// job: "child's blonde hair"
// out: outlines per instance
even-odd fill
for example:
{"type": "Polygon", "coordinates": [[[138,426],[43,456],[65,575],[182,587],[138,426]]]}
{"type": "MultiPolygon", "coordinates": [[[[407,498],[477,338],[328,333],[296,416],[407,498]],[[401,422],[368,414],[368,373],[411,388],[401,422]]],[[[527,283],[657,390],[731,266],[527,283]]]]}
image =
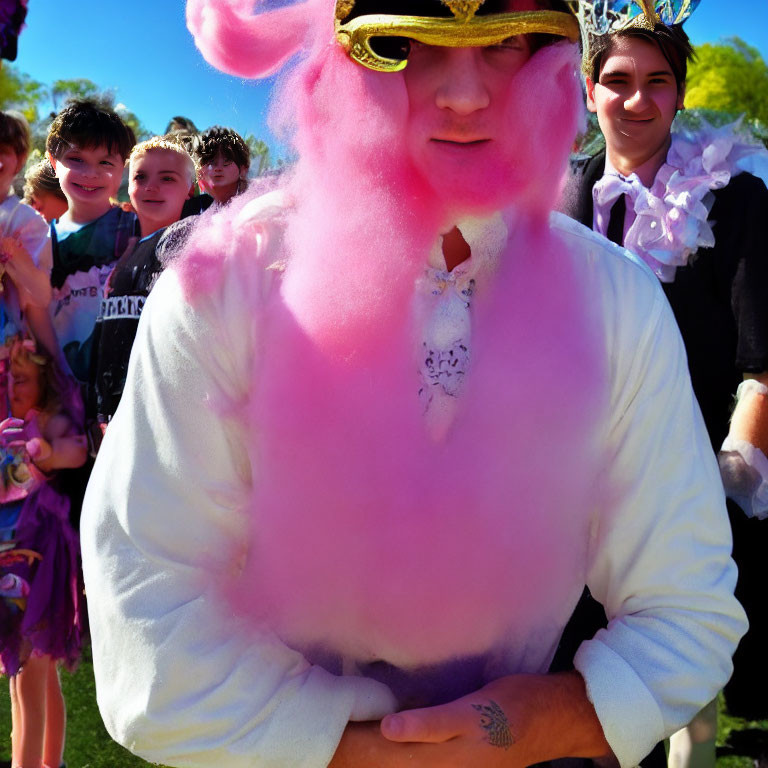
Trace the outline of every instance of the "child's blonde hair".
{"type": "Polygon", "coordinates": [[[196,180],[196,170],[194,161],[183,145],[174,136],[155,136],[134,146],[129,157],[129,166],[148,153],[154,151],[169,151],[178,154],[184,161],[184,167],[190,186],[194,184],[196,180]]]}

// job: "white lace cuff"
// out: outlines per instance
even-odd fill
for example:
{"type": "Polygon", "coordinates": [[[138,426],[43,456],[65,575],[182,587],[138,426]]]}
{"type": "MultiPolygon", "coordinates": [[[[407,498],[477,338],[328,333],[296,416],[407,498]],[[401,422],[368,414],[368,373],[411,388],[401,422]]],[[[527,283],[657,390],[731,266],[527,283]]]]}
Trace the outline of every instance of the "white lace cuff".
{"type": "MultiPolygon", "coordinates": [[[[733,438],[729,435],[725,440],[718,455],[719,466],[726,495],[738,504],[748,517],[756,517],[763,520],[768,516],[768,459],[762,451],[746,441],[733,438]]],[[[738,393],[741,397],[743,386],[751,383],[766,390],[765,386],[751,379],[740,385],[738,393]]]]}
{"type": "Polygon", "coordinates": [[[737,401],[740,401],[746,394],[753,393],[768,396],[768,386],[752,378],[746,379],[738,386],[736,394],[737,401]]]}

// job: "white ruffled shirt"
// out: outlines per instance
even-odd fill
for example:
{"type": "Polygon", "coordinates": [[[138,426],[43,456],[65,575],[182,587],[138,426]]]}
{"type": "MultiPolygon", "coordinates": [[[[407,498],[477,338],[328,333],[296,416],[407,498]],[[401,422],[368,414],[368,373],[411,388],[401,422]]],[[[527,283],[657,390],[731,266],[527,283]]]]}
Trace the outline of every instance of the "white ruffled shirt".
{"type": "Polygon", "coordinates": [[[421,386],[418,394],[424,406],[427,429],[436,441],[442,440],[450,429],[470,366],[471,356],[471,304],[477,276],[481,273],[494,271],[501,251],[508,238],[508,227],[500,213],[485,219],[470,218],[460,221],[457,225],[471,251],[471,258],[448,271],[442,249],[442,238],[432,246],[424,276],[417,282],[415,295],[417,323],[423,328],[422,347],[417,353],[421,363],[420,370],[421,386]]]}
{"type": "MultiPolygon", "coordinates": [[[[329,764],[348,721],[377,720],[396,709],[395,697],[383,683],[356,675],[349,664],[339,677],[308,661],[268,632],[255,633],[223,605],[199,562],[226,572],[248,525],[244,511],[258,473],[249,452],[254,440],[245,423],[211,406],[220,397],[236,404],[248,397],[259,332],[252,322],[254,307],[263,305],[274,274],[265,267],[282,259],[277,236],[254,243],[265,269],[230,261],[222,285],[190,306],[172,269],[165,272],[150,295],[141,318],[121,404],[108,429],[85,498],[81,530],[99,708],[111,736],[145,759],[169,766],[247,768],[323,768],[329,764]]],[[[580,647],[575,659],[608,740],[623,767],[634,766],[660,739],[681,727],[721,688],[732,672],[731,655],[747,624],[733,593],[737,574],[730,556],[731,538],[717,466],[690,386],[681,339],[658,282],[647,269],[581,226],[557,214],[551,224],[567,243],[566,257],[591,288],[607,355],[610,403],[604,423],[595,424],[613,461],[605,470],[624,490],[615,503],[595,513],[585,561],[572,581],[586,584],[605,607],[611,624],[580,647]]],[[[536,629],[523,627],[496,654],[504,674],[546,671],[565,621],[553,618],[536,629]]],[[[469,330],[455,305],[465,300],[449,280],[445,291],[425,302],[448,320],[425,324],[424,338],[450,347],[469,330]]],[[[259,219],[267,221],[279,204],[265,200],[259,219]]],[[[433,264],[424,286],[443,280],[433,264]]],[[[475,265],[468,265],[456,283],[469,281],[475,265]]]]}

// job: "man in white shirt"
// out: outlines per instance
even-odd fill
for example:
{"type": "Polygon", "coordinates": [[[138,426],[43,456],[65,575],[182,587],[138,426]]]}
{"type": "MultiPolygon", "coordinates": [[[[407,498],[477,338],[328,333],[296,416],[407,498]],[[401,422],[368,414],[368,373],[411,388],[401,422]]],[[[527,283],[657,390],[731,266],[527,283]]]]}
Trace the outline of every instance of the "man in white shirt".
{"type": "Polygon", "coordinates": [[[250,193],[199,225],[186,247],[158,282],[142,316],[122,402],[107,433],[88,492],[82,534],[100,708],[111,735],[149,761],[188,766],[526,765],[555,758],[615,755],[622,766],[635,765],[657,740],[686,722],[730,674],[730,656],[745,626],[732,592],[735,576],[718,474],[692,394],[674,321],[650,271],[575,223],[549,216],[581,111],[575,68],[575,22],[567,13],[530,2],[337,2],[333,38],[327,2],[284,4],[253,19],[249,11],[198,0],[188,5],[188,22],[208,60],[242,76],[270,74],[301,47],[307,54],[286,81],[277,116],[296,126],[297,167],[267,196],[250,193]],[[606,608],[612,625],[578,649],[574,672],[546,675],[558,639],[586,583],[606,608]],[[536,152],[546,128],[548,153],[536,152]],[[231,43],[246,28],[247,46],[231,43]]]}

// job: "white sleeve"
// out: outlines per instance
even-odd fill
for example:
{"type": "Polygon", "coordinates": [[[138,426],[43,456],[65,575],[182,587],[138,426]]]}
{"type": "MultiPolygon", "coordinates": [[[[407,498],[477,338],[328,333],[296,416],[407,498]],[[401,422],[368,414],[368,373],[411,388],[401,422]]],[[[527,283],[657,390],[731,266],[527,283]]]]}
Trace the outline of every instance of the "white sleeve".
{"type": "Polygon", "coordinates": [[[122,401],[107,431],[87,492],[82,519],[82,545],[99,707],[111,736],[144,759],[170,766],[243,768],[257,766],[317,768],[328,765],[348,720],[377,719],[394,710],[394,697],[384,685],[361,677],[336,677],[317,667],[267,633],[257,634],[239,621],[211,587],[213,577],[237,567],[250,482],[250,466],[244,432],[236,417],[223,416],[224,398],[235,404],[247,395],[253,331],[245,276],[231,279],[224,289],[193,309],[183,299],[177,274],[166,271],[153,290],[142,315],[122,401]]]}
{"type": "Polygon", "coordinates": [[[731,655],[747,627],[743,610],[733,596],[737,571],[730,557],[731,537],[718,468],[690,383],[684,350],[677,326],[661,290],[654,290],[652,301],[639,302],[629,293],[616,314],[613,332],[620,339],[614,361],[616,383],[611,404],[613,415],[607,441],[611,454],[606,459],[614,502],[596,516],[586,583],[597,600],[603,604],[610,624],[580,646],[575,659],[607,738],[622,766],[635,766],[657,742],[689,722],[695,713],[714,697],[732,673],[731,655]]]}

